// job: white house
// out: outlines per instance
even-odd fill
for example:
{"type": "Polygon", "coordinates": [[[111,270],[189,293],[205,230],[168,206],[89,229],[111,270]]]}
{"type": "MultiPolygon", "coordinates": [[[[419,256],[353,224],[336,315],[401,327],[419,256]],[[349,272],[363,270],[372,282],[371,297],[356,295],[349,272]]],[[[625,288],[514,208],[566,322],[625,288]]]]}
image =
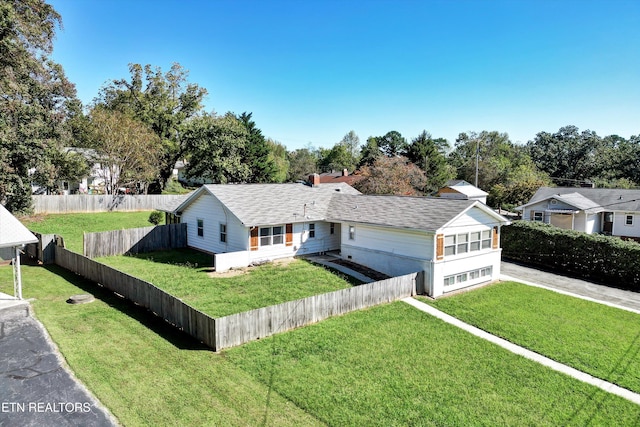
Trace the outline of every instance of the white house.
{"type": "Polygon", "coordinates": [[[36,243],[38,240],[24,225],[7,210],[4,206],[0,205],[0,256],[2,259],[11,260],[13,265],[14,281],[14,296],[19,299],[22,299],[22,289],[20,263],[20,251],[25,244],[36,243]]]}
{"type": "Polygon", "coordinates": [[[437,196],[445,198],[468,200],[476,200],[486,204],[488,193],[473,185],[463,180],[450,180],[437,192],[437,196]]]}
{"type": "Polygon", "coordinates": [[[215,254],[215,268],[219,271],[283,257],[340,250],[341,257],[390,275],[399,275],[419,271],[426,271],[428,294],[438,296],[446,292],[497,279],[500,271],[499,231],[510,222],[479,201],[416,197],[363,195],[345,183],[329,184],[267,184],[205,185],[190,195],[178,206],[167,210],[187,226],[189,246],[215,254]]]}
{"type": "Polygon", "coordinates": [[[640,238],[640,190],[618,189],[552,187],[541,187],[534,195],[528,203],[518,208],[522,213],[522,220],[539,221],[566,229],[570,229],[590,233],[602,233],[616,236],[636,239],[640,238]]]}

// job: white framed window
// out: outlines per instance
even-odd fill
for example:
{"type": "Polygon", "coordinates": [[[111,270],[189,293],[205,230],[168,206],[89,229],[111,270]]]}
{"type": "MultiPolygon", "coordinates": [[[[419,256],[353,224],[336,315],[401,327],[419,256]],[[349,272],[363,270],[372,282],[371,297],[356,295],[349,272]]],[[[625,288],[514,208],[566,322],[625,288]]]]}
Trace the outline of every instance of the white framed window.
{"type": "Polygon", "coordinates": [[[469,236],[466,232],[462,234],[458,234],[456,237],[456,254],[460,254],[468,252],[469,249],[468,244],[469,236]]]}
{"type": "Polygon", "coordinates": [[[633,222],[634,216],[632,214],[627,214],[625,217],[625,225],[633,226],[633,222]]]}
{"type": "Polygon", "coordinates": [[[315,238],[315,223],[311,223],[307,226],[309,226],[309,238],[315,238]]]}
{"type": "Polygon", "coordinates": [[[543,222],[544,220],[544,212],[540,211],[536,211],[532,212],[532,220],[534,221],[543,222]]]}
{"type": "Polygon", "coordinates": [[[459,273],[445,277],[443,283],[445,287],[463,283],[485,277],[491,277],[492,273],[492,265],[487,267],[481,268],[469,271],[459,273]]]}
{"type": "Polygon", "coordinates": [[[444,252],[445,256],[450,255],[455,255],[456,253],[456,235],[447,235],[449,236],[445,236],[444,243],[444,252]]]}
{"type": "Polygon", "coordinates": [[[466,233],[461,233],[454,235],[445,235],[444,240],[444,255],[449,256],[478,251],[492,248],[492,231],[490,228],[489,230],[477,231],[466,233]]]}
{"type": "Polygon", "coordinates": [[[284,226],[274,226],[272,227],[261,227],[259,230],[259,242],[260,246],[280,245],[284,243],[284,226]]]}
{"type": "Polygon", "coordinates": [[[197,236],[200,237],[204,237],[204,220],[202,219],[197,219],[197,236]]]}
{"type": "Polygon", "coordinates": [[[227,242],[227,225],[222,223],[219,224],[220,238],[220,242],[225,243],[227,242]]]}
{"type": "Polygon", "coordinates": [[[348,231],[349,240],[355,240],[356,229],[354,225],[350,225],[348,231]]]}
{"type": "Polygon", "coordinates": [[[334,235],[335,231],[335,223],[330,223],[330,234],[333,235],[334,235]]]}

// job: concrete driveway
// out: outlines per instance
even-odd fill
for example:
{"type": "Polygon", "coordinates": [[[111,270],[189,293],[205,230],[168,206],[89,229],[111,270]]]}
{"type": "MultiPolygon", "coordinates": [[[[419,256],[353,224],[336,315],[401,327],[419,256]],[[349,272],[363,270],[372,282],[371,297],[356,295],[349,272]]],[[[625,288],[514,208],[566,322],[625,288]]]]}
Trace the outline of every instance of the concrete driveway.
{"type": "Polygon", "coordinates": [[[42,325],[30,315],[28,302],[9,301],[9,296],[0,293],[0,426],[116,426],[117,422],[66,368],[61,356],[42,325]]]}
{"type": "Polygon", "coordinates": [[[640,312],[640,293],[618,289],[583,280],[573,278],[537,269],[510,262],[504,261],[501,264],[501,275],[503,279],[508,279],[513,278],[524,283],[528,282],[537,285],[541,285],[562,292],[577,295],[585,298],[590,299],[640,312]]]}

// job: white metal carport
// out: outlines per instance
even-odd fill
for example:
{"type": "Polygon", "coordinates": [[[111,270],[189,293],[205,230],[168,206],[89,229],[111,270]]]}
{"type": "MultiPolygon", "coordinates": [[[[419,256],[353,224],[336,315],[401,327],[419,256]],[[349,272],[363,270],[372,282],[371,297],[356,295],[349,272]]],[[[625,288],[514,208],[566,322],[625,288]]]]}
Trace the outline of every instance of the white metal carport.
{"type": "Polygon", "coordinates": [[[38,239],[16,218],[7,210],[4,206],[0,205],[0,249],[5,248],[12,248],[12,256],[14,288],[14,296],[18,299],[22,300],[22,288],[20,262],[20,256],[21,250],[26,244],[38,242],[38,239]]]}

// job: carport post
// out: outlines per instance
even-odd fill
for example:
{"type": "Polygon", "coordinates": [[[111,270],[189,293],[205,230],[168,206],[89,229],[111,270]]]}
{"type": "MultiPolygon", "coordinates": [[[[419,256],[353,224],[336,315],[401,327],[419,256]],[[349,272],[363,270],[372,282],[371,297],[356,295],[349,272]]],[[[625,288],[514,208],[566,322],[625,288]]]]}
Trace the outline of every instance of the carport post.
{"type": "Polygon", "coordinates": [[[20,263],[20,247],[16,246],[15,249],[15,257],[13,262],[14,274],[14,295],[17,299],[22,300],[21,274],[20,263]]]}

